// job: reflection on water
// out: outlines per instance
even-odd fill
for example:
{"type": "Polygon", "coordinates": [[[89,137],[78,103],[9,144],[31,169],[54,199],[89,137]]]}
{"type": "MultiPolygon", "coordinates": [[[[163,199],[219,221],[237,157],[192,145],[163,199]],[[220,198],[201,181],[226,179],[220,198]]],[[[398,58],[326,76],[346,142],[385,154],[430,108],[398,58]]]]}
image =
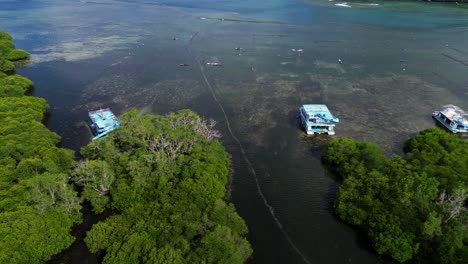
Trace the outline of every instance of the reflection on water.
{"type": "MultiPolygon", "coordinates": [[[[281,0],[259,1],[185,0],[171,1],[72,1],[44,0],[15,4],[0,1],[0,16],[4,29],[12,32],[17,41],[17,46],[32,51],[32,64],[18,71],[35,81],[35,95],[45,97],[51,106],[48,127],[62,135],[64,146],[77,149],[87,143],[91,136],[84,122],[87,110],[110,106],[117,114],[135,106],[145,112],[163,113],[189,107],[206,117],[216,119],[224,135],[223,143],[232,155],[234,171],[232,200],[250,227],[249,239],[254,247],[253,263],[364,263],[387,262],[374,255],[364,236],[336,219],[333,213],[333,202],[339,185],[337,179],[325,171],[320,162],[321,149],[331,137],[305,137],[296,117],[299,106],[305,103],[325,103],[342,121],[336,126],[337,135],[378,142],[389,154],[401,152],[402,142],[422,129],[434,126],[431,112],[450,102],[468,110],[468,33],[468,10],[438,5],[378,2],[380,6],[359,6],[351,3],[352,8],[340,8],[326,1],[291,1],[281,0]],[[209,67],[208,62],[220,62],[222,67],[209,67]]],[[[65,262],[97,261],[80,242],[62,256],[65,262]]]]}

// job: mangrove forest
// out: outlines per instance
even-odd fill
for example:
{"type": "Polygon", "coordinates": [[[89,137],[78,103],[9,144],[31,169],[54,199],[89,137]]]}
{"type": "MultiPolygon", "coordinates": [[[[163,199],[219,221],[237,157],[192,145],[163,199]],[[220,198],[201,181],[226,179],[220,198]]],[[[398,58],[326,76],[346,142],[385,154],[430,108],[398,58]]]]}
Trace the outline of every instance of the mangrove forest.
{"type": "Polygon", "coordinates": [[[467,197],[468,169],[468,141],[437,128],[431,128],[423,131],[406,142],[404,149],[405,157],[395,156],[387,159],[380,147],[370,142],[361,142],[348,138],[339,138],[328,144],[324,153],[324,161],[343,179],[335,204],[336,213],[344,221],[360,228],[366,232],[375,250],[380,254],[386,254],[400,262],[412,260],[418,263],[465,263],[468,258],[468,233],[467,225],[468,215],[465,205],[467,197]]]}

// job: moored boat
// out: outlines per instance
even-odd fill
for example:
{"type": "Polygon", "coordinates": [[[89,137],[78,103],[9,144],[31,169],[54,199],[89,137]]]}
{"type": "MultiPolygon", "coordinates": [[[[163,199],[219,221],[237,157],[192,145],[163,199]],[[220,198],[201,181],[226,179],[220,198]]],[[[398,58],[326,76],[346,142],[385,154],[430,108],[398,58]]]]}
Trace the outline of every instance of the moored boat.
{"type": "Polygon", "coordinates": [[[437,111],[433,112],[432,116],[449,130],[453,133],[468,133],[468,115],[465,111],[458,107],[454,105],[445,105],[441,111],[437,111]]]}
{"type": "Polygon", "coordinates": [[[107,109],[102,109],[94,111],[90,111],[88,114],[90,121],[90,126],[92,131],[95,136],[93,140],[106,136],[110,132],[120,126],[120,122],[110,109],[106,108],[107,109]]]}
{"type": "Polygon", "coordinates": [[[307,104],[300,107],[299,111],[299,115],[302,124],[307,134],[319,134],[324,133],[330,135],[334,135],[335,133],[334,128],[335,124],[339,122],[339,119],[332,115],[327,106],[323,104],[307,104]]]}

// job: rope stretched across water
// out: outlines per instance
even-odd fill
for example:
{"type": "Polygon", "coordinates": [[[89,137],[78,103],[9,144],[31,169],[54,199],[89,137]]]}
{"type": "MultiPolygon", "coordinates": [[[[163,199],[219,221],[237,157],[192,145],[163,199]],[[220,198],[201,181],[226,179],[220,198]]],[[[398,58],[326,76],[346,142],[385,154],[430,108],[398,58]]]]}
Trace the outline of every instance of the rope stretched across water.
{"type": "Polygon", "coordinates": [[[280,230],[287,240],[291,247],[295,250],[297,254],[301,256],[304,262],[308,264],[312,264],[306,257],[299,249],[294,243],[289,235],[286,231],[274,212],[274,208],[269,204],[261,188],[256,171],[247,156],[243,146],[239,139],[236,137],[231,127],[231,124],[225,110],[223,106],[217,97],[212,86],[209,81],[205,73],[203,66],[197,58],[196,60],[200,68],[201,73],[203,77],[204,81],[209,89],[213,99],[218,105],[219,108],[223,114],[229,133],[231,136],[237,143],[240,149],[243,158],[246,163],[248,168],[250,172],[253,176],[256,184],[257,191],[262,200],[264,204],[268,209],[274,221],[280,230]]]}

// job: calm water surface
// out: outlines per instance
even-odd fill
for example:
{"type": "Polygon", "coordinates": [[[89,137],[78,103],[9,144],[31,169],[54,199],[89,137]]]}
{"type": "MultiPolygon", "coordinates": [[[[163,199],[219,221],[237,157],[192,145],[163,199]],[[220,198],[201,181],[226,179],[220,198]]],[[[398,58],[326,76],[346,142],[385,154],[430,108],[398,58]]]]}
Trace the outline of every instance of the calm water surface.
{"type": "MultiPolygon", "coordinates": [[[[144,112],[161,114],[189,107],[205,117],[216,119],[224,136],[222,140],[232,157],[234,170],[232,200],[250,228],[249,239],[255,249],[251,263],[381,263],[390,262],[373,253],[365,237],[335,218],[332,204],[339,185],[337,178],[325,171],[320,161],[321,149],[330,138],[324,137],[305,138],[295,117],[299,106],[304,103],[326,103],[341,121],[337,128],[337,135],[378,142],[389,155],[399,153],[403,142],[421,130],[435,125],[429,114],[445,104],[452,103],[468,110],[468,9],[451,5],[373,2],[380,5],[352,3],[350,8],[334,6],[336,2],[321,1],[279,0],[252,1],[204,0],[119,1],[113,0],[79,1],[49,0],[27,1],[0,1],[0,28],[12,32],[18,47],[29,50],[33,54],[31,64],[17,71],[35,81],[34,95],[46,98],[51,106],[48,127],[62,136],[64,146],[77,150],[88,142],[91,136],[85,123],[87,110],[110,106],[118,114],[135,107],[144,112]],[[208,67],[206,62],[220,62],[223,67],[208,67]]],[[[87,251],[83,242],[79,241],[54,261],[58,263],[96,263],[99,259],[87,251]]],[[[81,238],[88,227],[84,226],[74,231],[81,238]]],[[[87,212],[86,223],[96,222],[97,218],[87,212]]]]}

